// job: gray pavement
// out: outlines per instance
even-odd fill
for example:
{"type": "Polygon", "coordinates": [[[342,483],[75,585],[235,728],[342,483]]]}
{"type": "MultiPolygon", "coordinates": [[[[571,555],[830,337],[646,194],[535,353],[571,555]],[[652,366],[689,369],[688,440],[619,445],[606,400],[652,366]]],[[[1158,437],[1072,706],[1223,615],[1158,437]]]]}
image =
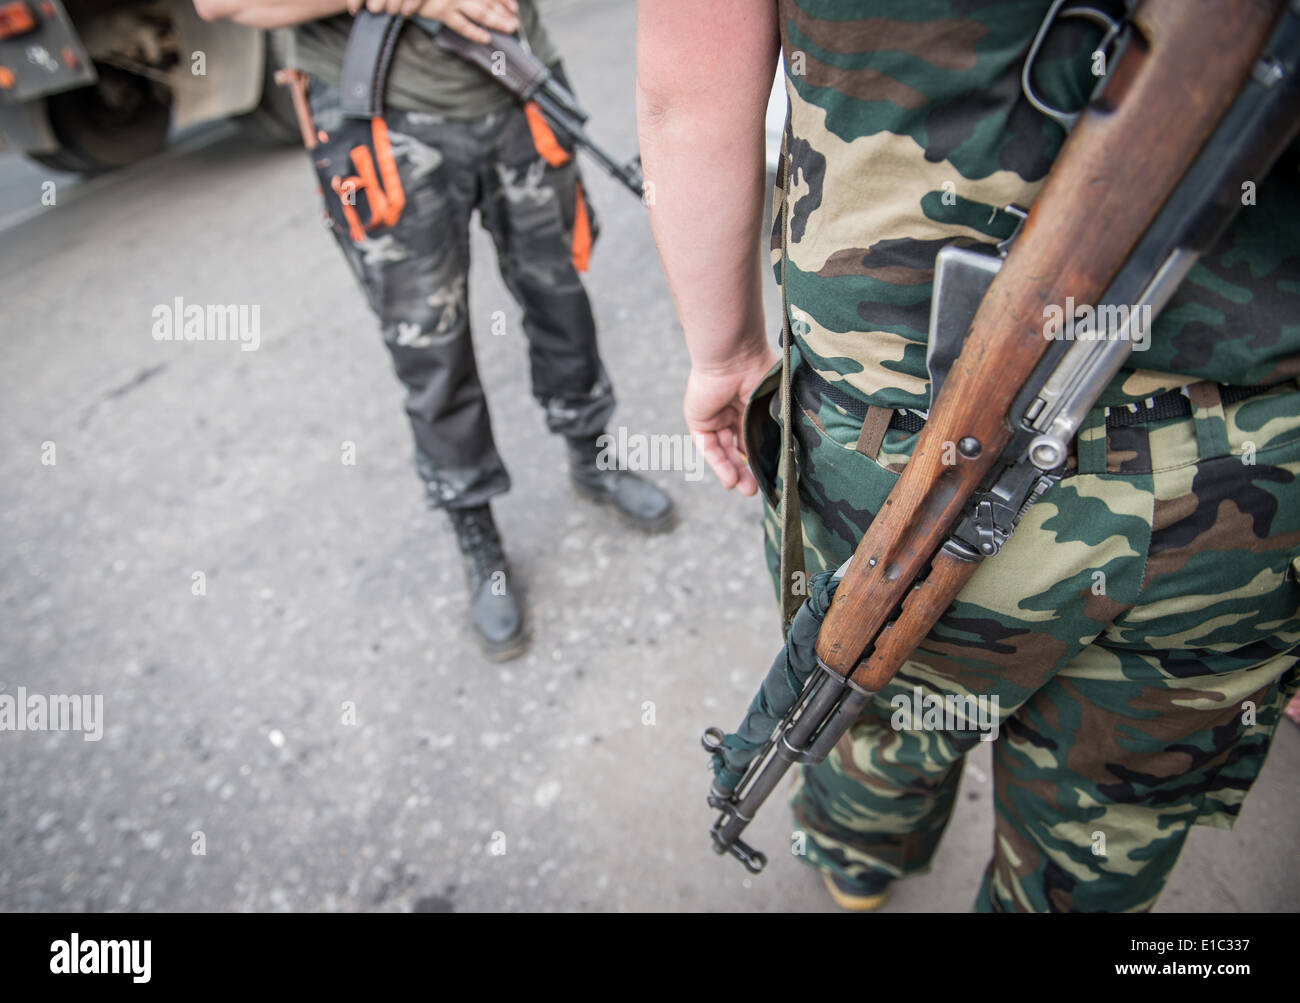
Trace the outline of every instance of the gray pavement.
{"type": "MultiPolygon", "coordinates": [[[[774,803],[752,830],[774,862],[756,879],[709,850],[703,726],[734,725],[780,640],[762,558],[758,504],[671,471],[650,475],[676,496],[683,519],[675,534],[645,540],[575,498],[565,482],[562,444],[548,436],[529,392],[522,332],[481,233],[471,293],[479,355],[514,488],[496,507],[530,610],[535,642],[527,657],[501,667],[482,660],[462,620],[463,578],[454,544],[441,519],[421,507],[400,395],[374,324],[320,220],[311,171],[302,150],[267,150],[223,131],[113,178],[60,186],[58,203],[0,233],[0,691],[103,694],[103,740],[67,733],[0,733],[0,910],[821,910],[829,907],[817,876],[791,859],[789,813],[774,803]],[[180,296],[187,302],[258,305],[262,344],[155,342],[151,310],[180,296]],[[510,319],[505,337],[492,336],[488,319],[500,308],[510,319]],[[342,463],[344,443],[355,443],[356,465],[342,463]],[[195,572],[205,575],[206,595],[192,594],[195,572]]],[[[605,230],[588,279],[621,406],[615,421],[641,432],[683,432],[679,400],[688,364],[641,205],[589,167],[605,230]]],[[[1167,911],[1295,910],[1300,903],[1300,877],[1290,865],[1300,827],[1300,731],[1286,723],[1235,831],[1195,830],[1159,907],[1167,911]]],[[[634,149],[632,1],[574,0],[549,4],[550,24],[599,137],[616,153],[634,149]]],[[[900,886],[890,911],[968,910],[992,842],[988,755],[982,747],[967,766],[963,795],[932,872],[900,886]]],[[[0,155],[0,217],[23,213],[38,200],[42,172],[0,155]]]]}

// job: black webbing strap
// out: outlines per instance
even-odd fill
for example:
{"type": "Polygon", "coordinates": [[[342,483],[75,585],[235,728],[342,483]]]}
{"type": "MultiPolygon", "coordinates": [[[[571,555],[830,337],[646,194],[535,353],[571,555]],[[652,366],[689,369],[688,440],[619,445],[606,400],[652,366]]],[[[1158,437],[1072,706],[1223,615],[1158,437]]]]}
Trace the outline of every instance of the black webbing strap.
{"type": "MultiPolygon", "coordinates": [[[[1193,413],[1192,401],[1180,390],[1173,390],[1139,403],[1112,406],[1106,417],[1106,425],[1111,428],[1124,427],[1177,418],[1191,417],[1193,413]]],[[[1272,388],[1264,386],[1242,386],[1218,385],[1219,395],[1222,405],[1226,407],[1272,388]]]]}
{"type": "Polygon", "coordinates": [[[340,103],[343,112],[346,116],[370,119],[383,115],[386,83],[396,45],[405,19],[394,15],[375,15],[363,9],[354,19],[345,51],[340,81],[340,103]]]}
{"type": "Polygon", "coordinates": [[[1225,407],[1246,399],[1280,387],[1285,384],[1245,386],[1220,385],[1219,390],[1222,403],[1225,407]]]}
{"type": "Polygon", "coordinates": [[[924,428],[925,420],[919,415],[909,411],[895,410],[890,419],[888,428],[900,430],[912,434],[918,433],[924,428]]]}
{"type": "Polygon", "coordinates": [[[1106,416],[1106,425],[1110,428],[1125,427],[1176,418],[1190,417],[1193,412],[1191,400],[1179,390],[1175,390],[1132,404],[1111,406],[1106,416]]]}
{"type": "MultiPolygon", "coordinates": [[[[1181,389],[1175,389],[1135,404],[1111,406],[1106,417],[1106,425],[1110,428],[1124,427],[1178,418],[1190,418],[1193,413],[1192,403],[1181,389]]],[[[808,366],[802,365],[795,369],[793,384],[797,395],[810,395],[818,396],[839,407],[847,414],[859,421],[865,421],[868,405],[827,380],[808,366]]],[[[1264,392],[1272,387],[1264,386],[1237,386],[1221,385],[1217,388],[1224,407],[1264,392]]],[[[889,427],[912,433],[919,432],[924,426],[924,418],[910,411],[896,410],[890,420],[889,427]]]]}
{"type": "MultiPolygon", "coordinates": [[[[849,394],[834,384],[826,380],[810,367],[802,365],[796,368],[793,378],[796,396],[818,396],[836,405],[858,421],[866,421],[867,404],[849,394]]],[[[887,427],[915,434],[920,432],[924,425],[924,419],[919,415],[907,410],[894,410],[887,427]]]]}

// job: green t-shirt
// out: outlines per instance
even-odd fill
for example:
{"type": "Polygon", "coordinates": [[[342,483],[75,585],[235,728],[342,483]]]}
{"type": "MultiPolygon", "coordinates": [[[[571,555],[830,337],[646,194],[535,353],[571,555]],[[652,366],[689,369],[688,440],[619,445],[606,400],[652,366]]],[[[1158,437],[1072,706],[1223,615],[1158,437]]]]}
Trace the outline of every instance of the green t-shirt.
{"type": "MultiPolygon", "coordinates": [[[[515,99],[496,81],[470,63],[437,47],[423,29],[407,24],[402,31],[389,75],[386,98],[388,106],[410,111],[431,111],[455,118],[476,118],[510,105],[515,99]]],[[[346,13],[298,25],[294,33],[297,67],[333,87],[339,83],[343,57],[353,18],[346,13]]],[[[539,60],[551,67],[560,57],[541,23],[534,0],[519,0],[520,33],[539,60]]]]}

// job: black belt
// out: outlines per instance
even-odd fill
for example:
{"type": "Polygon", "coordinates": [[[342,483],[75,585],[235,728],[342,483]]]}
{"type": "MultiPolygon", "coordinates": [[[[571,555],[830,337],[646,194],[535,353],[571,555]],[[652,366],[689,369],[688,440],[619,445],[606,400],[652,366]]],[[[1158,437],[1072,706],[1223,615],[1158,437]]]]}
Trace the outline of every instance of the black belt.
{"type": "MultiPolygon", "coordinates": [[[[1193,416],[1192,403],[1181,389],[1175,389],[1135,404],[1113,406],[1108,409],[1106,424],[1108,429],[1193,416]]],[[[801,365],[795,369],[792,382],[796,398],[811,394],[822,398],[839,407],[858,421],[866,421],[868,405],[826,380],[810,367],[801,365]]],[[[888,427],[914,434],[922,430],[926,421],[920,414],[909,410],[894,410],[888,427]]],[[[1239,386],[1219,385],[1221,402],[1226,406],[1274,388],[1269,386],[1239,386]]]]}
{"type": "MultiPolygon", "coordinates": [[[[836,405],[860,422],[866,420],[868,405],[826,380],[810,367],[801,365],[795,368],[792,379],[792,388],[796,399],[809,396],[818,396],[836,405]]],[[[906,410],[895,410],[890,418],[889,427],[914,434],[922,430],[925,420],[920,414],[906,410]]]]}
{"type": "MultiPolygon", "coordinates": [[[[1175,418],[1191,417],[1193,413],[1191,401],[1181,389],[1176,389],[1138,403],[1111,406],[1108,410],[1106,422],[1108,428],[1123,427],[1175,418]]],[[[1270,386],[1242,386],[1218,385],[1221,402],[1225,407],[1274,388],[1270,386]]]]}

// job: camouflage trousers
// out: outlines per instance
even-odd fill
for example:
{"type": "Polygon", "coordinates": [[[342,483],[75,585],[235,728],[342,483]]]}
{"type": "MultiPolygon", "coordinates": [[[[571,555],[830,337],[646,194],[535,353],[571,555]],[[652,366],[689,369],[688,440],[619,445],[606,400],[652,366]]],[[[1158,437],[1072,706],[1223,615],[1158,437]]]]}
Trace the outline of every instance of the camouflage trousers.
{"type": "MultiPolygon", "coordinates": [[[[1289,695],[1300,685],[1296,651],[1300,635],[1300,393],[1293,383],[1225,407],[1208,383],[1193,388],[1194,417],[1107,429],[1101,408],[1088,417],[1066,477],[1031,509],[1001,554],[985,562],[928,637],[822,764],[802,769],[792,797],[797,829],[806,833],[806,862],[853,880],[874,871],[898,878],[927,870],[957,798],[965,754],[982,739],[968,719],[910,714],[948,696],[980,697],[991,712],[995,825],[992,853],[975,906],[980,911],[1142,911],[1154,905],[1193,823],[1230,829],[1263,763],[1289,695]]],[[[793,409],[807,572],[834,568],[849,557],[910,456],[917,435],[891,428],[876,449],[861,447],[861,422],[815,393],[800,391],[793,409]]],[[[765,492],[768,560],[775,580],[779,553],[775,460],[779,434],[769,380],[750,403],[750,456],[765,492]]]]}
{"type": "MultiPolygon", "coordinates": [[[[544,409],[549,430],[572,437],[594,436],[602,432],[616,402],[598,351],[594,317],[575,262],[575,236],[588,248],[598,232],[594,214],[582,191],[575,162],[552,167],[538,152],[524,111],[517,107],[476,119],[456,120],[435,114],[389,109],[376,133],[374,123],[342,116],[337,89],[312,82],[309,99],[320,145],[311,152],[334,233],[377,318],[397,375],[405,388],[405,406],[414,437],[416,466],[431,507],[470,507],[508,490],[511,482],[495,443],[472,344],[468,286],[470,259],[469,228],[474,211],[492,238],[504,283],[522,308],[533,394],[544,409]]],[[[495,335],[505,331],[505,317],[483,318],[495,335]]]]}

